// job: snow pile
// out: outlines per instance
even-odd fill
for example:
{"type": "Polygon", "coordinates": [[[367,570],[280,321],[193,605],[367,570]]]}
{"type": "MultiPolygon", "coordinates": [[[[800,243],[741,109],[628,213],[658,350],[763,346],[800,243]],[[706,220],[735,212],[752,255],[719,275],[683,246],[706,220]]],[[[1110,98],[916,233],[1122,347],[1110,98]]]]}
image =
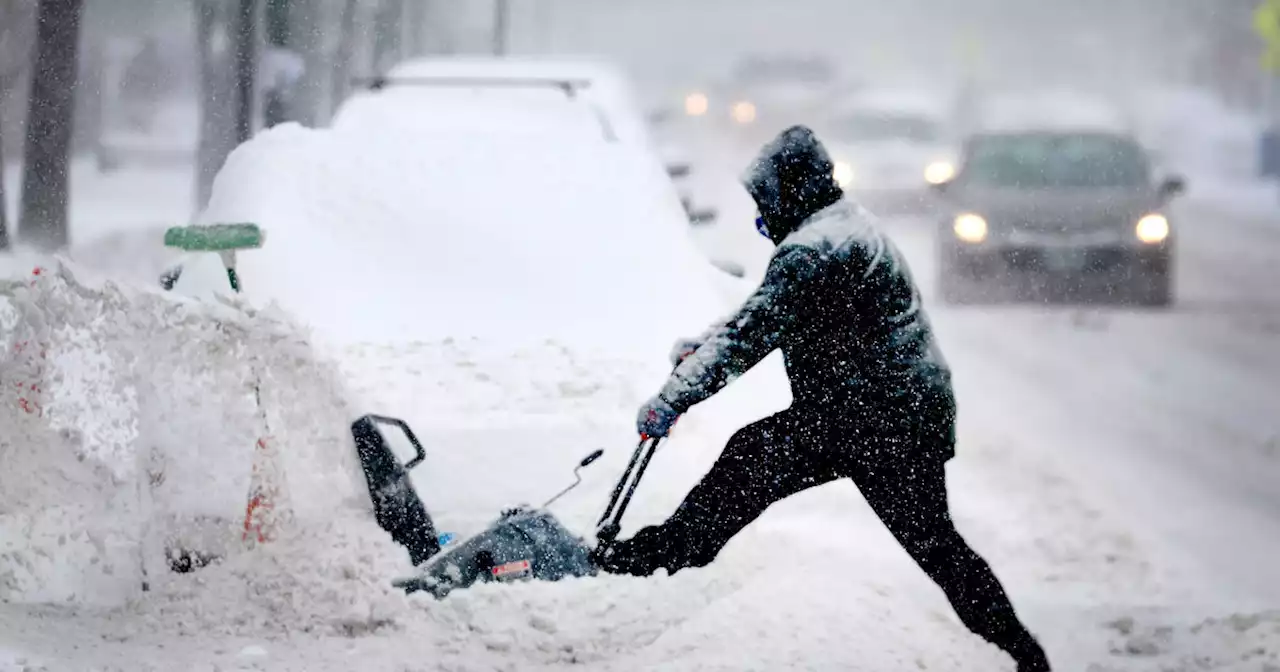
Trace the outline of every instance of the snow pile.
{"type": "Polygon", "coordinates": [[[84,278],[60,261],[37,269],[26,277],[0,282],[0,425],[5,427],[0,449],[0,599],[12,601],[66,601],[112,604],[137,593],[144,569],[152,574],[164,566],[163,547],[177,545],[215,553],[237,533],[231,528],[242,521],[249,490],[254,444],[264,436],[279,453],[295,515],[303,525],[346,505],[362,506],[367,499],[345,425],[352,417],[326,363],[314,357],[307,338],[280,316],[230,304],[203,304],[84,278]],[[266,416],[259,416],[258,393],[266,416]]]}
{"type": "MultiPolygon", "coordinates": [[[[476,587],[442,600],[398,594],[387,582],[410,571],[406,555],[365,517],[340,511],[331,522],[300,529],[253,553],[236,553],[196,573],[156,576],[147,597],[106,613],[82,608],[0,614],[0,629],[19,627],[24,649],[34,655],[56,650],[60,669],[117,664],[123,669],[241,669],[253,659],[267,669],[348,670],[354,662],[373,669],[494,669],[555,670],[570,665],[592,670],[790,669],[800,660],[820,668],[988,670],[1010,669],[1001,655],[964,631],[936,592],[919,601],[911,593],[930,586],[883,530],[863,535],[855,488],[846,482],[813,491],[773,507],[765,521],[734,541],[714,567],[650,579],[605,576],[589,580],[476,587]],[[75,631],[76,649],[42,637],[55,629],[75,631]],[[897,552],[867,554],[868,545],[897,552]]],[[[444,529],[464,533],[518,499],[540,501],[566,481],[573,458],[602,445],[610,452],[587,473],[583,487],[555,505],[570,528],[589,530],[632,443],[629,419],[614,410],[631,404],[630,362],[585,355],[552,345],[514,355],[473,342],[417,343],[404,349],[363,346],[348,352],[347,366],[366,375],[355,395],[376,402],[395,400],[394,413],[421,408],[414,426],[429,451],[416,483],[444,529]],[[500,427],[486,408],[510,408],[512,421],[500,427]],[[593,418],[575,433],[565,430],[578,419],[593,418]],[[541,415],[542,431],[521,431],[541,415]],[[565,403],[563,416],[551,412],[556,399],[565,403]],[[449,386],[433,393],[438,380],[449,386]]],[[[666,516],[720,446],[708,440],[706,428],[692,416],[654,460],[629,515],[628,528],[666,516]]]]}

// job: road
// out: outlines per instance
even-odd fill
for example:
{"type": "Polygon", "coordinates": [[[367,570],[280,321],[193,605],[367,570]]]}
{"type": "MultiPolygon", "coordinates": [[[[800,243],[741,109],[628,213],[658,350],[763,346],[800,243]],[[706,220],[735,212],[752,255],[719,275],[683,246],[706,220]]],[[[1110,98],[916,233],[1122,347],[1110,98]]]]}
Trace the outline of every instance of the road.
{"type": "MultiPolygon", "coordinates": [[[[935,296],[934,227],[923,219],[885,219],[884,226],[910,261],[955,374],[960,406],[960,458],[952,465],[953,501],[963,528],[1012,574],[1006,581],[1028,604],[1029,620],[1040,622],[1050,644],[1079,669],[1097,663],[1096,648],[1109,643],[1081,641],[1061,631],[1082,629],[1081,618],[1100,622],[1123,612],[1153,607],[1163,623],[1207,615],[1276,608],[1280,603],[1280,401],[1280,218],[1189,198],[1175,205],[1177,304],[1169,310],[1032,305],[953,307],[941,305],[935,296]],[[994,489],[1021,513],[1010,516],[987,503],[994,489]],[[992,519],[1007,523],[996,531],[992,519]]],[[[749,227],[750,205],[727,181],[717,195],[724,211],[721,227],[749,227]]],[[[760,249],[742,247],[742,238],[720,231],[702,234],[704,240],[737,245],[758,258],[760,249]]]]}
{"type": "MultiPolygon", "coordinates": [[[[1061,471],[1055,476],[1070,481],[1079,500],[1106,512],[1129,531],[1134,544],[1144,545],[1185,599],[1227,610],[1276,607],[1280,600],[1280,414],[1280,220],[1228,214],[1210,204],[1181,205],[1177,271],[1178,303],[1168,311],[1047,306],[945,307],[933,300],[932,234],[927,222],[889,221],[886,226],[910,260],[926,295],[944,349],[955,370],[961,412],[961,472],[966,450],[994,442],[1061,471]]],[[[965,493],[956,494],[963,511],[965,493]]]]}

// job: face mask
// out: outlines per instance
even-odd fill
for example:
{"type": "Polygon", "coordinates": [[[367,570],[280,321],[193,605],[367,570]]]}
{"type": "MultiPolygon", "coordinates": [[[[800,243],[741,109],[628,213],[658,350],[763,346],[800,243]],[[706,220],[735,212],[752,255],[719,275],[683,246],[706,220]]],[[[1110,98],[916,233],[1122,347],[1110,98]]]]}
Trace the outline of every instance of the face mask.
{"type": "Polygon", "coordinates": [[[756,229],[764,238],[770,238],[768,228],[763,216],[757,216],[755,220],[756,229]]]}

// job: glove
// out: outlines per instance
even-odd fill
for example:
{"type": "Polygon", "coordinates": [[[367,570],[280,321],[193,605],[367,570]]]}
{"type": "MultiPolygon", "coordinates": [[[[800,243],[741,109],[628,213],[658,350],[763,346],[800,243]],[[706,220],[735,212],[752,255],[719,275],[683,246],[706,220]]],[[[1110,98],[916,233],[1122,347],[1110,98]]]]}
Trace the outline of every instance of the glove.
{"type": "Polygon", "coordinates": [[[691,338],[682,338],[674,344],[669,355],[669,359],[673,367],[678,365],[688,356],[698,349],[702,344],[702,340],[691,338]]]}
{"type": "Polygon", "coordinates": [[[674,408],[659,395],[652,398],[641,407],[637,419],[637,429],[642,438],[655,438],[666,437],[680,415],[674,408]]]}

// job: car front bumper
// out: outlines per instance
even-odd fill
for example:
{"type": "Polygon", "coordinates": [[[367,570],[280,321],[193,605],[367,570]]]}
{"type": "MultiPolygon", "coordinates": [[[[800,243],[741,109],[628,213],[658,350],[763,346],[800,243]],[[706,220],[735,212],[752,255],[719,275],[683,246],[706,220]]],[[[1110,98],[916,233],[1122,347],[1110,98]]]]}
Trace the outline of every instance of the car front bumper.
{"type": "Polygon", "coordinates": [[[1076,282],[1085,283],[1093,281],[1111,283],[1137,277],[1162,275],[1168,273],[1172,255],[1172,239],[1154,244],[1145,244],[1138,241],[1086,239],[1076,240],[1000,240],[971,244],[951,238],[942,244],[942,264],[947,273],[977,280],[1032,276],[1046,279],[1069,278],[1076,282]]]}

